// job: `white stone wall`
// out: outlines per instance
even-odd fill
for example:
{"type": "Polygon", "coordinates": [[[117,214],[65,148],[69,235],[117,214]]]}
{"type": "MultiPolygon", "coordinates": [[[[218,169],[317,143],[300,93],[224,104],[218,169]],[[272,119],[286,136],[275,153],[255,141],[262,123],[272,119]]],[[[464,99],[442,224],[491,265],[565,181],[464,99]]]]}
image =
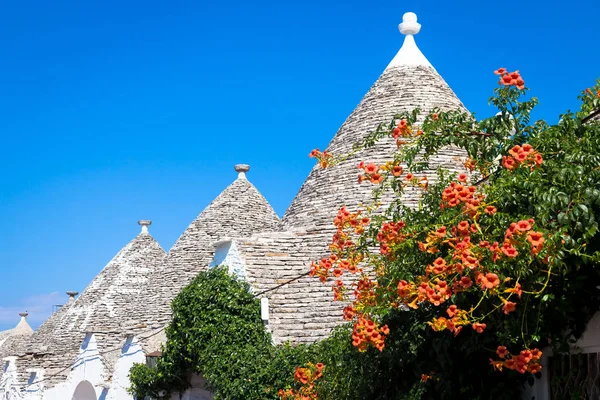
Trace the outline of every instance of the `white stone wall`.
{"type": "Polygon", "coordinates": [[[76,390],[81,383],[86,381],[93,386],[97,399],[106,397],[107,388],[105,386],[107,376],[99,353],[95,334],[88,334],[80,347],[79,355],[65,381],[43,392],[43,400],[64,400],[71,399],[74,395],[76,390]]]}
{"type": "Polygon", "coordinates": [[[127,393],[127,389],[130,387],[129,372],[134,363],[145,363],[145,354],[135,337],[128,337],[119,352],[118,358],[113,371],[107,371],[104,359],[98,348],[96,334],[88,334],[81,345],[79,355],[65,381],[45,390],[43,383],[44,376],[43,371],[29,370],[29,382],[16,382],[16,376],[15,357],[10,357],[6,365],[6,371],[0,384],[0,388],[18,387],[22,389],[26,385],[23,390],[12,390],[7,398],[5,394],[6,390],[0,389],[0,399],[5,400],[106,400],[133,400],[132,396],[127,393]],[[90,387],[94,391],[95,398],[91,396],[90,387]]]}
{"type": "Polygon", "coordinates": [[[226,265],[228,267],[229,273],[236,276],[242,280],[246,278],[246,268],[238,249],[235,240],[228,240],[230,239],[219,242],[216,246],[214,257],[209,266],[211,268],[222,265],[226,265]]]}
{"type": "Polygon", "coordinates": [[[129,337],[126,341],[121,352],[119,359],[116,364],[112,377],[112,383],[107,395],[106,400],[116,400],[133,399],[126,390],[130,387],[129,372],[134,363],[145,363],[146,361],[144,352],[142,348],[135,337],[129,337]]]}
{"type": "Polygon", "coordinates": [[[21,400],[22,398],[21,394],[18,389],[17,370],[16,365],[16,361],[17,357],[6,357],[3,361],[3,366],[2,364],[3,372],[2,377],[0,380],[0,399],[21,400]]]}
{"type": "MultiPolygon", "coordinates": [[[[572,354],[581,354],[596,353],[600,352],[600,313],[596,313],[589,322],[583,335],[572,347],[572,354]]],[[[523,400],[529,400],[533,398],[537,400],[550,400],[550,383],[548,379],[548,361],[552,354],[552,348],[542,349],[543,355],[541,360],[542,370],[542,374],[540,379],[536,379],[535,383],[532,388],[526,385],[523,396],[523,400]]]]}

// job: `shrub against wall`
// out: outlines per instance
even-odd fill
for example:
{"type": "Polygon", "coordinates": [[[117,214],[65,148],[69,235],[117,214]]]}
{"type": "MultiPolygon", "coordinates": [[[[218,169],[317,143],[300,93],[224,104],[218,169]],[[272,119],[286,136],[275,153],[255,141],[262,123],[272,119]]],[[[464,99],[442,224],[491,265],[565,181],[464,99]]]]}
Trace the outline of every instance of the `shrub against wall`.
{"type": "Polygon", "coordinates": [[[250,292],[248,284],[228,274],[227,267],[217,267],[202,273],[179,294],[172,303],[173,320],[166,330],[167,341],[164,346],[162,355],[154,369],[138,363],[131,370],[130,377],[132,384],[130,392],[140,398],[147,396],[157,397],[161,390],[171,392],[183,392],[188,386],[190,373],[202,374],[217,399],[277,399],[278,388],[293,383],[292,374],[296,366],[308,360],[307,349],[303,346],[292,348],[288,346],[276,347],[272,345],[271,338],[260,317],[260,301],[250,292]]]}

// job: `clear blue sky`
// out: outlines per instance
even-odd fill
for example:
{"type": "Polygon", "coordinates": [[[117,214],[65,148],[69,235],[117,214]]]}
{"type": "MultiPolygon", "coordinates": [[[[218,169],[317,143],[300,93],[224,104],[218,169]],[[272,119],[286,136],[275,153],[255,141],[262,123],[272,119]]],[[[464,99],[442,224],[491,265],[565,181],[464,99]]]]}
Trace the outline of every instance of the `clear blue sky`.
{"type": "Polygon", "coordinates": [[[17,311],[29,309],[34,327],[50,313],[52,304],[66,301],[65,290],[82,290],[115,253],[138,233],[137,219],[153,219],[151,232],[167,251],[195,216],[235,178],[234,163],[251,163],[249,177],[281,216],[314,163],[306,156],[313,147],[324,148],[333,134],[397,52],[403,40],[396,27],[405,11],[416,11],[423,28],[415,40],[423,52],[470,110],[484,117],[494,112],[486,104],[495,83],[494,68],[519,69],[541,103],[536,116],[556,121],[560,112],[577,106],[577,94],[600,77],[597,20],[600,9],[598,1],[528,1],[513,3],[478,1],[344,1],[260,2],[136,1],[36,1],[4,2],[0,14],[0,317],[0,329],[11,327],[18,321],[17,311]]]}

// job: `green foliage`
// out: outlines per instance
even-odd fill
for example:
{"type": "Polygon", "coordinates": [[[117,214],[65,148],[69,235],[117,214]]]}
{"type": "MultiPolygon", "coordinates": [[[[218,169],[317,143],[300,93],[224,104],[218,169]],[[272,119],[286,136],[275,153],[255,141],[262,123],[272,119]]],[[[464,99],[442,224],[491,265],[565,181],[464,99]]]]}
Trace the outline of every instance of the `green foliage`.
{"type": "MultiPolygon", "coordinates": [[[[510,222],[531,218],[547,233],[545,247],[553,249],[546,259],[525,255],[513,263],[505,263],[498,273],[519,281],[527,292],[519,299],[516,310],[508,315],[498,311],[498,298],[484,296],[477,306],[488,327],[482,335],[467,327],[456,337],[447,331],[436,332],[427,324],[445,309],[424,303],[415,311],[392,306],[398,281],[417,279],[436,256],[419,250],[418,235],[402,244],[400,257],[386,264],[385,273],[377,279],[383,291],[379,303],[365,311],[381,324],[388,324],[390,331],[382,352],[372,348],[360,353],[352,346],[351,325],[339,326],[327,339],[312,345],[274,346],[260,318],[260,302],[250,293],[248,285],[229,275],[225,268],[216,268],[200,274],[173,302],[173,320],[167,330],[167,341],[156,369],[137,364],[131,371],[132,394],[155,397],[160,389],[175,392],[185,390],[191,373],[203,374],[217,399],[278,399],[277,390],[292,386],[294,370],[308,361],[325,363],[324,376],[316,385],[320,399],[443,399],[478,399],[511,400],[520,397],[520,389],[534,377],[511,371],[494,371],[489,362],[499,344],[515,349],[552,346],[555,354],[567,352],[571,343],[582,334],[589,319],[600,308],[600,246],[598,221],[600,214],[600,123],[589,117],[600,108],[600,83],[582,96],[582,108],[576,113],[565,113],[556,126],[540,121],[531,123],[529,116],[538,99],[521,100],[525,92],[512,87],[499,87],[490,102],[500,110],[500,116],[478,121],[466,113],[433,111],[440,117],[427,116],[421,126],[425,133],[390,157],[414,173],[425,172],[443,147],[454,146],[464,149],[477,164],[478,172],[471,183],[482,186],[488,203],[498,208],[494,216],[484,216],[489,235],[501,238],[510,222]],[[536,169],[518,168],[511,171],[501,166],[501,159],[513,146],[528,143],[544,157],[544,163],[536,169]],[[432,375],[425,382],[422,375],[432,375]]],[[[385,182],[374,194],[376,200],[385,187],[397,191],[398,199],[381,217],[373,216],[372,227],[356,242],[365,249],[374,247],[380,223],[402,219],[412,231],[426,233],[436,226],[455,224],[460,215],[456,210],[439,208],[442,189],[455,177],[440,169],[437,180],[423,195],[417,208],[405,207],[400,200],[403,188],[397,180],[385,182]]],[[[394,123],[381,126],[352,152],[371,146],[389,135],[394,123]]],[[[478,299],[467,293],[451,300],[464,308],[478,299]]],[[[419,120],[419,110],[397,116],[412,124],[419,120]]]]}
{"type": "Polygon", "coordinates": [[[228,274],[227,268],[218,267],[202,273],[176,297],[172,304],[173,319],[166,331],[167,341],[155,369],[138,363],[133,367],[130,374],[132,385],[130,392],[141,398],[145,396],[156,397],[159,391],[182,392],[187,388],[191,373],[202,374],[217,399],[276,399],[279,388],[292,384],[295,367],[314,356],[306,346],[291,347],[287,346],[274,347],[260,317],[260,302],[249,290],[249,285],[228,274]]]}
{"type": "MultiPolygon", "coordinates": [[[[426,323],[445,313],[445,308],[422,303],[417,310],[399,311],[392,305],[397,298],[393,289],[400,280],[411,281],[425,274],[425,266],[444,253],[430,254],[419,250],[418,241],[425,241],[426,234],[442,225],[453,226],[462,218],[460,209],[440,209],[441,192],[452,177],[442,170],[438,170],[438,180],[423,195],[417,208],[407,207],[398,199],[381,217],[374,216],[370,230],[358,239],[359,247],[366,251],[378,245],[377,233],[383,221],[405,221],[410,237],[392,250],[398,257],[384,261],[385,273],[377,278],[379,286],[376,304],[361,307],[361,311],[391,328],[384,352],[370,350],[345,365],[347,373],[341,380],[331,380],[331,366],[324,377],[329,380],[320,388],[325,398],[335,398],[332,393],[343,393],[338,398],[398,399],[410,392],[414,399],[518,399],[522,385],[532,382],[533,377],[512,371],[496,372],[488,364],[500,344],[516,350],[552,345],[555,354],[568,352],[571,344],[582,334],[588,321],[600,307],[600,238],[598,234],[598,220],[600,213],[600,123],[589,117],[600,108],[600,84],[581,97],[583,102],[580,112],[562,115],[559,124],[551,126],[540,120],[531,125],[529,115],[538,99],[520,100],[524,92],[513,87],[499,87],[490,102],[499,108],[500,115],[479,122],[465,113],[436,111],[436,119],[429,115],[421,125],[424,133],[393,155],[394,161],[415,173],[431,169],[430,164],[444,147],[455,146],[464,149],[476,163],[478,171],[470,184],[480,185],[486,196],[485,202],[499,209],[493,217],[482,216],[488,235],[502,242],[505,230],[512,222],[534,218],[536,228],[547,233],[545,248],[552,249],[544,260],[525,254],[514,262],[497,263],[496,272],[518,281],[528,292],[518,299],[516,311],[506,315],[499,310],[498,298],[492,296],[474,297],[470,292],[452,296],[451,303],[468,310],[475,305],[487,325],[485,332],[480,335],[468,327],[455,337],[449,332],[435,332],[426,323]],[[527,168],[505,169],[500,160],[514,145],[531,144],[544,158],[542,165],[532,170],[527,168]],[[421,382],[421,374],[433,375],[427,382],[421,382]],[[351,379],[353,383],[352,392],[346,385],[351,379]]],[[[393,122],[386,126],[381,126],[360,146],[369,147],[388,135],[395,126],[393,122]]],[[[395,190],[400,200],[403,193],[403,181],[391,179],[375,190],[375,199],[387,188],[395,190]]],[[[395,120],[404,119],[411,125],[418,121],[418,111],[395,116],[395,120]]]]}

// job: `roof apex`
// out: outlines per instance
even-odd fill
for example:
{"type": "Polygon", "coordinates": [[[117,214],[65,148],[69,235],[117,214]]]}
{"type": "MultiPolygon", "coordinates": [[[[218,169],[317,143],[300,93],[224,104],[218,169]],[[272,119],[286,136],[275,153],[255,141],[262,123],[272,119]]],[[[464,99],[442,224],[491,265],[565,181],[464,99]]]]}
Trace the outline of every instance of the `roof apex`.
{"type": "Polygon", "coordinates": [[[250,170],[250,166],[247,164],[236,164],[234,167],[235,171],[238,172],[238,179],[247,179],[246,177],[246,173],[250,170]]]}
{"type": "Polygon", "coordinates": [[[28,314],[29,313],[25,312],[23,313],[19,313],[19,314],[21,318],[19,322],[15,328],[14,329],[12,335],[31,335],[33,332],[33,330],[28,323],[26,319],[26,318],[28,314]]]}
{"type": "Polygon", "coordinates": [[[416,14],[409,12],[404,14],[403,18],[403,22],[399,25],[399,29],[402,34],[406,35],[402,46],[398,52],[386,68],[386,70],[397,66],[424,66],[434,68],[417,46],[414,37],[421,29],[421,24],[418,23],[416,14]]]}
{"type": "Polygon", "coordinates": [[[148,233],[148,228],[152,223],[152,221],[150,220],[139,220],[138,223],[142,228],[141,229],[141,233],[149,234],[148,233]]]}

